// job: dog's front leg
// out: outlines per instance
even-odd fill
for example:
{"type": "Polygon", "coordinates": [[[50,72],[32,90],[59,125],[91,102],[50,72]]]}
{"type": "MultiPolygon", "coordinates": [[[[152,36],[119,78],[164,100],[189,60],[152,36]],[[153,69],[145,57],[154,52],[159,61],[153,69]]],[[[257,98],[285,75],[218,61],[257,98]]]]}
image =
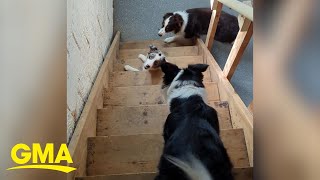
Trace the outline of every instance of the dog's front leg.
{"type": "Polygon", "coordinates": [[[147,58],[147,57],[142,54],[138,54],[140,55],[138,57],[141,61],[146,62],[147,58]]]}
{"type": "Polygon", "coordinates": [[[131,65],[125,65],[124,68],[126,71],[131,71],[138,72],[139,70],[130,66],[131,65]]]}
{"type": "Polygon", "coordinates": [[[171,43],[175,41],[176,37],[174,36],[170,37],[169,37],[164,40],[165,43],[171,43]]]}

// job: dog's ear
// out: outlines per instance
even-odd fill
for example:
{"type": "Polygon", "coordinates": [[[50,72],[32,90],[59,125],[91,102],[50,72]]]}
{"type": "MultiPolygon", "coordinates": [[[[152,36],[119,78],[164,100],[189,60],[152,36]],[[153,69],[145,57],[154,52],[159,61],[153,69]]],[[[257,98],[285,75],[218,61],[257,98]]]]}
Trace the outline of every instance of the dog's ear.
{"type": "Polygon", "coordinates": [[[159,49],[157,47],[153,45],[149,45],[150,51],[150,52],[157,51],[159,49]]]}
{"type": "Polygon", "coordinates": [[[201,72],[205,72],[207,69],[209,65],[205,64],[190,64],[192,65],[188,65],[188,69],[193,70],[191,71],[201,72]]]}
{"type": "Polygon", "coordinates": [[[168,12],[170,13],[166,13],[163,17],[163,21],[164,20],[173,15],[173,13],[172,12],[168,12]]]}
{"type": "Polygon", "coordinates": [[[176,75],[179,73],[180,69],[174,64],[172,64],[168,62],[165,62],[161,64],[161,69],[164,74],[163,79],[163,83],[162,88],[164,88],[171,84],[176,75]]]}
{"type": "Polygon", "coordinates": [[[165,61],[165,62],[161,64],[161,69],[163,72],[163,73],[167,74],[179,71],[180,70],[178,66],[176,65],[165,61]]]}

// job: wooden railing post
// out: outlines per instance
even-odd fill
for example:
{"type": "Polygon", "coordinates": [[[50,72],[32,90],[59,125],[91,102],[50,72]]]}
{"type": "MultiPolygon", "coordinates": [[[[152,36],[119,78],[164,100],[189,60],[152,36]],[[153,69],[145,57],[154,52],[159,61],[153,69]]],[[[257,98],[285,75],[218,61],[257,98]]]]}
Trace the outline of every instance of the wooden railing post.
{"type": "Polygon", "coordinates": [[[229,81],[232,77],[236,69],[237,65],[238,65],[245,50],[250,40],[253,33],[253,24],[251,20],[246,18],[245,18],[243,23],[237,36],[235,41],[228,58],[223,70],[224,75],[226,76],[229,81]]]}
{"type": "Polygon", "coordinates": [[[216,0],[215,0],[212,6],[212,14],[210,24],[209,26],[207,35],[205,44],[209,50],[211,50],[214,39],[214,38],[218,24],[220,16],[222,10],[223,4],[216,0]]]}

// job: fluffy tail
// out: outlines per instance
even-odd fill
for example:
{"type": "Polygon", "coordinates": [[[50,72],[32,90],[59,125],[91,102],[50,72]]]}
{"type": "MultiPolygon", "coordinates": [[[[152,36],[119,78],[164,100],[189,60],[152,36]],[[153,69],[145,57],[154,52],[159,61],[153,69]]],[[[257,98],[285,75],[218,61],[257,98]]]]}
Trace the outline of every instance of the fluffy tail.
{"type": "Polygon", "coordinates": [[[183,171],[188,175],[191,180],[213,180],[210,175],[210,174],[204,165],[196,158],[192,155],[190,155],[188,156],[189,162],[185,162],[179,159],[172,156],[166,155],[165,158],[170,162],[181,169],[183,171]]]}

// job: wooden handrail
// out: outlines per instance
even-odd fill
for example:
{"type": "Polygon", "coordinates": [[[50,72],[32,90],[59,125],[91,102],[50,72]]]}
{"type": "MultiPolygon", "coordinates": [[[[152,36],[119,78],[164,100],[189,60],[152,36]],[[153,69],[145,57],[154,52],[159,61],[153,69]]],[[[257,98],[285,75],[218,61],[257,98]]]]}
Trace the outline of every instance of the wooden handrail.
{"type": "Polygon", "coordinates": [[[205,44],[209,50],[211,50],[213,42],[223,5],[225,5],[236,11],[240,14],[238,18],[240,29],[238,33],[237,37],[230,52],[223,71],[224,76],[230,81],[237,67],[240,62],[242,56],[252,36],[253,32],[253,9],[250,2],[250,5],[245,2],[244,3],[236,0],[211,0],[211,4],[212,14],[210,23],[205,44]],[[240,22],[241,17],[243,20],[243,22],[240,22]]]}
{"type": "Polygon", "coordinates": [[[232,80],[231,79],[237,67],[240,62],[242,56],[247,46],[248,45],[253,33],[253,25],[252,21],[246,18],[245,18],[243,23],[240,28],[240,30],[235,41],[229,54],[228,58],[224,67],[223,71],[228,80],[232,80]]]}
{"type": "Polygon", "coordinates": [[[235,0],[217,0],[220,2],[225,5],[234,10],[240,14],[244,16],[252,21],[253,21],[253,8],[239,1],[235,0]]]}

